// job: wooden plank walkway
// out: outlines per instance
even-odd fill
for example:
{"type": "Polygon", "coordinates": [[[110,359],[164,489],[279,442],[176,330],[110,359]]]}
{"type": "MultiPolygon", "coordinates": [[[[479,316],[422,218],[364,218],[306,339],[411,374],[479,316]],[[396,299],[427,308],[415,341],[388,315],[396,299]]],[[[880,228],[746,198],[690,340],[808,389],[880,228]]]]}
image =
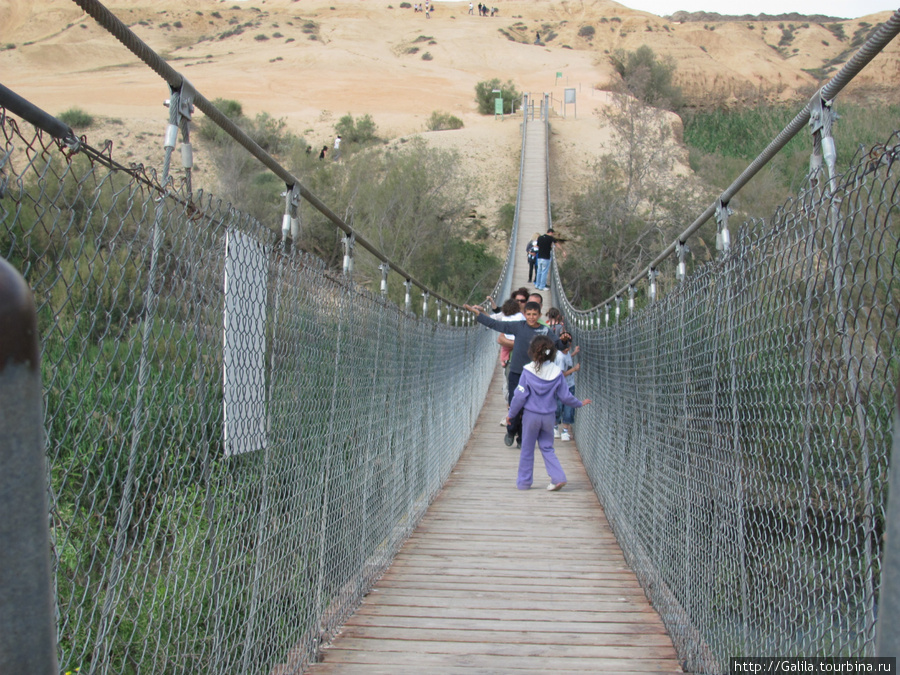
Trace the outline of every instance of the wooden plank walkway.
{"type": "MultiPolygon", "coordinates": [[[[528,492],[515,489],[519,451],[503,444],[506,405],[502,392],[502,372],[498,367],[470,441],[445,486],[389,568],[317,663],[307,668],[310,675],[380,675],[480,675],[524,672],[552,674],[682,672],[674,649],[658,614],[649,604],[610,529],[573,442],[556,442],[557,452],[569,482],[559,493],[544,490],[549,480],[537,451],[534,486],[528,492]]],[[[514,288],[526,285],[525,243],[533,233],[547,230],[543,125],[529,125],[518,236],[520,253],[514,261],[514,288]]]]}
{"type": "Polygon", "coordinates": [[[526,671],[550,673],[681,672],[673,646],[658,615],[649,604],[613,536],[572,441],[557,444],[557,453],[570,481],[560,492],[546,492],[547,476],[539,457],[535,469],[535,487],[525,492],[514,487],[519,451],[504,446],[502,372],[498,370],[469,444],[442,491],[387,571],[333,643],[322,651],[322,661],[307,670],[312,675],[433,673],[469,675],[526,671]]]}

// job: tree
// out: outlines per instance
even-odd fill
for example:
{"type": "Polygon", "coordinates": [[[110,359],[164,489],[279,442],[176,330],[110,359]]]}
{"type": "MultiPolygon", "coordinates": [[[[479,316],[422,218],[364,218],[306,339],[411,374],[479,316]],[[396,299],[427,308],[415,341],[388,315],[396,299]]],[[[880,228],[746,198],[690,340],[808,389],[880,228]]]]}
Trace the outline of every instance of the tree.
{"type": "Polygon", "coordinates": [[[587,189],[573,200],[571,225],[578,234],[580,245],[570,247],[561,266],[561,272],[567,291],[571,288],[574,302],[591,306],[607,298],[647,266],[652,259],[686,227],[692,215],[702,211],[704,197],[698,187],[674,172],[680,147],[674,142],[669,113],[649,106],[627,93],[613,94],[613,105],[600,114],[604,123],[610,126],[613,135],[612,152],[602,157],[595,166],[594,179],[587,189]]]}
{"type": "MultiPolygon", "coordinates": [[[[500,261],[488,254],[484,244],[467,241],[466,216],[470,211],[470,186],[457,153],[429,148],[422,139],[414,139],[398,149],[375,147],[362,150],[341,163],[313,164],[305,182],[312,192],[389,258],[425,284],[448,297],[469,300],[488,292],[500,269],[500,261]]],[[[338,266],[342,256],[340,240],[332,223],[312,208],[303,207],[302,234],[298,246],[317,255],[331,265],[338,266]]],[[[360,254],[355,260],[354,275],[358,281],[377,289],[381,278],[377,259],[360,254]]],[[[393,290],[398,292],[402,289],[395,283],[393,290]]]]}
{"type": "Polygon", "coordinates": [[[621,78],[624,89],[645,104],[675,111],[681,107],[683,100],[681,88],[673,84],[673,77],[676,67],[674,60],[670,56],[660,61],[650,47],[643,45],[633,52],[627,52],[622,49],[615,50],[609,58],[612,65],[621,78]]]}

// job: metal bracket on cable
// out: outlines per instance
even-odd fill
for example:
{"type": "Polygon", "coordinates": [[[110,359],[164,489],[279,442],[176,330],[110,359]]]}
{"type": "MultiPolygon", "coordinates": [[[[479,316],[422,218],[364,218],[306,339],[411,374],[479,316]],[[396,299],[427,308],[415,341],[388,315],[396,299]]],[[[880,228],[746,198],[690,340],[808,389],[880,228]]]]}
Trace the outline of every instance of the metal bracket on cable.
{"type": "Polygon", "coordinates": [[[621,310],[621,306],[622,298],[618,294],[615,298],[615,320],[618,325],[620,317],[621,310]]]}
{"type": "Polygon", "coordinates": [[[187,123],[191,121],[194,108],[193,102],[196,94],[195,88],[185,79],[183,79],[178,98],[178,113],[180,117],[180,123],[184,125],[183,130],[183,140],[181,148],[182,161],[182,165],[185,170],[189,172],[193,166],[192,146],[190,141],[187,123]]]}
{"type": "Polygon", "coordinates": [[[649,298],[651,303],[655,302],[657,298],[657,280],[658,271],[654,268],[650,268],[648,272],[649,286],[649,298]]]}
{"type": "Polygon", "coordinates": [[[405,290],[405,308],[407,312],[411,311],[411,287],[412,283],[410,279],[406,279],[404,282],[405,290]]]}
{"type": "Polygon", "coordinates": [[[810,118],[809,123],[810,131],[813,136],[813,149],[810,159],[810,178],[815,181],[818,173],[822,169],[823,159],[827,168],[829,188],[835,177],[836,161],[836,148],[832,132],[833,122],[840,117],[833,109],[833,101],[824,99],[820,89],[810,101],[810,118]]]}
{"type": "Polygon", "coordinates": [[[441,323],[442,314],[441,309],[442,311],[442,304],[441,299],[437,301],[436,313],[436,317],[437,323],[441,323]]]}
{"type": "Polygon", "coordinates": [[[633,285],[629,285],[628,290],[628,297],[629,295],[628,304],[628,308],[629,314],[633,313],[635,305],[635,301],[636,287],[633,285]]]}
{"type": "Polygon", "coordinates": [[[422,293],[423,300],[422,313],[423,318],[427,317],[428,305],[429,293],[427,290],[422,293]]]}
{"type": "Polygon", "coordinates": [[[717,225],[716,248],[724,254],[727,254],[730,248],[730,233],[728,227],[728,218],[733,212],[728,203],[718,200],[716,207],[716,214],[717,225]]]}
{"type": "Polygon", "coordinates": [[[690,249],[688,247],[684,242],[678,241],[675,248],[678,259],[678,262],[676,270],[676,277],[680,283],[686,279],[686,265],[685,258],[690,249]]]}
{"type": "Polygon", "coordinates": [[[608,303],[604,305],[605,313],[605,324],[608,328],[609,325],[610,319],[610,308],[608,303]]]}
{"type": "Polygon", "coordinates": [[[344,252],[343,263],[343,273],[348,276],[352,275],[353,269],[353,251],[355,243],[355,234],[348,234],[343,239],[344,252]]]}
{"type": "Polygon", "coordinates": [[[388,275],[390,271],[390,266],[386,263],[382,263],[379,267],[382,275],[381,284],[380,288],[382,296],[387,296],[388,290],[388,275]]]}
{"type": "Polygon", "coordinates": [[[285,197],[285,210],[282,223],[282,240],[285,245],[285,250],[289,250],[291,241],[299,234],[299,221],[297,217],[297,213],[300,200],[299,186],[295,185],[286,185],[286,191],[281,194],[285,197]]]}

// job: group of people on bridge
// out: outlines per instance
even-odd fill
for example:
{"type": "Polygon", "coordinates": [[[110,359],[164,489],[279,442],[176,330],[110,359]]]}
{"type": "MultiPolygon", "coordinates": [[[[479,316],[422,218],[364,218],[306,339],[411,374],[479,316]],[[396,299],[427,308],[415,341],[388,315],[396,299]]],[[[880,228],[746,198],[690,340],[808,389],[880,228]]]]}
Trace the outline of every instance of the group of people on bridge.
{"type": "MultiPolygon", "coordinates": [[[[506,389],[508,412],[503,422],[506,426],[505,444],[511,447],[514,440],[521,449],[516,485],[519,490],[528,490],[533,482],[535,444],[539,448],[550,479],[548,491],[558,491],[567,483],[566,475],[555,453],[554,439],[570,440],[575,408],[591,403],[590,399],[580,400],[574,396],[574,375],[580,368],[580,364],[573,364],[573,358],[580,350],[572,345],[572,336],[565,328],[564,319],[557,308],[549,308],[546,321],[542,318],[543,297],[539,292],[529,293],[527,288],[517,288],[499,309],[491,297],[487,298],[495,314],[490,316],[479,306],[463,305],[467,310],[474,313],[479,323],[500,333],[497,341],[501,346],[501,362],[507,372],[506,389]]],[[[554,241],[566,241],[554,237],[552,228],[548,233],[550,250],[554,241]]]]}

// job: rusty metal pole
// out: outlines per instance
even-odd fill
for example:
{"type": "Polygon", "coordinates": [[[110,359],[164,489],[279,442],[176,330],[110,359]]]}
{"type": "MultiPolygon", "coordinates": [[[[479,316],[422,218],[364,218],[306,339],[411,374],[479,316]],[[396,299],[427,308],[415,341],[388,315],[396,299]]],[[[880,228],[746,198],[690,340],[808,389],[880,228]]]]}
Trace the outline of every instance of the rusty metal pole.
{"type": "Polygon", "coordinates": [[[51,579],[47,482],[43,433],[42,396],[36,314],[31,292],[23,277],[5,260],[0,257],[0,673],[57,674],[56,631],[51,579]]]}

